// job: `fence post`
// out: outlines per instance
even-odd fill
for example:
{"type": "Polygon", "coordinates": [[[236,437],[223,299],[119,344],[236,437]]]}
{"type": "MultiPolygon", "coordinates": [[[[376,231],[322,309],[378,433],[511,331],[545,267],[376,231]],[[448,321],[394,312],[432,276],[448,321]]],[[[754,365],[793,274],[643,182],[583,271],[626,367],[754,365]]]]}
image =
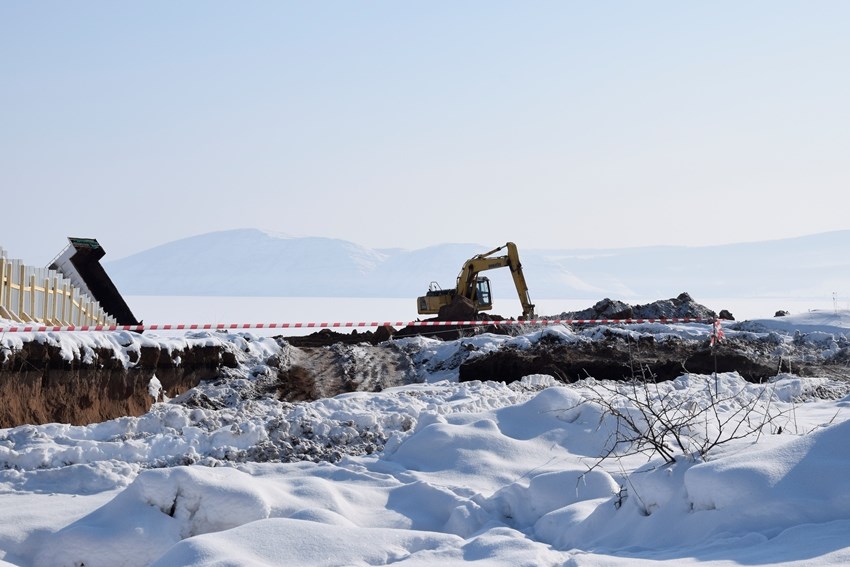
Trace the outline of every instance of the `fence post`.
{"type": "Polygon", "coordinates": [[[7,294],[6,301],[6,308],[13,311],[11,295],[12,296],[13,271],[13,267],[12,263],[9,263],[6,268],[7,272],[7,276],[6,279],[7,283],[6,294],[7,294]]]}
{"type": "Polygon", "coordinates": [[[71,307],[71,293],[69,289],[69,281],[64,279],[63,290],[63,307],[62,314],[63,324],[67,326],[72,324],[70,315],[71,307]]]}
{"type": "Polygon", "coordinates": [[[43,308],[44,314],[44,322],[51,325],[55,325],[55,319],[51,315],[52,310],[50,308],[50,298],[51,294],[50,281],[49,277],[45,277],[44,282],[43,308]]]}
{"type": "Polygon", "coordinates": [[[30,310],[31,312],[30,317],[35,321],[42,320],[37,311],[37,280],[34,272],[30,277],[30,310]]]}
{"type": "Polygon", "coordinates": [[[74,296],[75,296],[76,289],[74,286],[70,286],[69,291],[70,292],[69,299],[69,325],[76,325],[79,323],[75,318],[75,310],[76,304],[74,296]]]}
{"type": "Polygon", "coordinates": [[[76,293],[76,300],[73,302],[77,312],[76,319],[76,325],[83,326],[83,303],[82,294],[80,290],[76,288],[73,288],[76,293]]]}
{"type": "Polygon", "coordinates": [[[58,290],[58,278],[55,272],[53,276],[52,291],[53,298],[52,309],[52,317],[51,317],[53,325],[59,325],[60,323],[58,316],[58,303],[59,299],[58,290]]]}
{"type": "Polygon", "coordinates": [[[0,257],[0,307],[5,308],[7,307],[6,302],[6,261],[5,257],[0,257]]]}
{"type": "Polygon", "coordinates": [[[25,267],[19,260],[16,272],[18,295],[18,320],[24,322],[28,322],[29,320],[26,314],[25,307],[26,294],[25,277],[25,267]]]}
{"type": "Polygon", "coordinates": [[[49,323],[50,320],[49,315],[50,314],[49,307],[49,280],[45,277],[43,285],[43,306],[42,304],[43,311],[43,315],[42,317],[44,322],[49,323]]]}
{"type": "Polygon", "coordinates": [[[18,276],[18,288],[19,292],[18,297],[18,316],[24,319],[24,304],[25,294],[24,290],[25,270],[25,266],[22,264],[20,264],[17,276],[18,276]]]}
{"type": "Polygon", "coordinates": [[[1,300],[4,306],[5,313],[8,318],[14,321],[20,321],[20,319],[15,313],[12,300],[13,280],[13,271],[14,273],[13,261],[7,261],[5,265],[5,269],[2,275],[5,279],[5,297],[1,300]]]}
{"type": "Polygon", "coordinates": [[[0,256],[0,313],[3,317],[11,319],[11,315],[7,308],[10,307],[10,293],[11,289],[8,285],[7,278],[7,268],[6,270],[7,262],[5,256],[0,256]],[[7,291],[9,292],[7,296],[7,291]]]}

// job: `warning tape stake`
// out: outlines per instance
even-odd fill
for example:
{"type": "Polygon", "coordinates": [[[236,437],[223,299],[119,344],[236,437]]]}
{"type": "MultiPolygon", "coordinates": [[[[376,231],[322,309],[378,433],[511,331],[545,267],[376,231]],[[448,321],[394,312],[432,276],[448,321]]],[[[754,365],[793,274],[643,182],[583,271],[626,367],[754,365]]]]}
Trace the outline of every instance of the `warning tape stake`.
{"type": "Polygon", "coordinates": [[[492,326],[538,326],[561,325],[675,323],[711,323],[714,319],[692,318],[658,318],[656,319],[546,319],[524,320],[490,320],[430,321],[340,322],[311,322],[203,324],[180,324],[120,325],[42,326],[32,325],[0,327],[0,333],[39,332],[81,332],[104,331],[133,331],[138,332],[164,330],[223,330],[256,329],[350,328],[397,327],[492,326]]]}

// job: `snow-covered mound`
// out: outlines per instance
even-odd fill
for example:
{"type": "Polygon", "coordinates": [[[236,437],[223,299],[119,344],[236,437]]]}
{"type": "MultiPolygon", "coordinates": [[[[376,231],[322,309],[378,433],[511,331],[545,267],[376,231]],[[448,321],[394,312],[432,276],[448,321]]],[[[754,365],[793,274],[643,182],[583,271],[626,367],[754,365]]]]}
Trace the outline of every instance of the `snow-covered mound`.
{"type": "Polygon", "coordinates": [[[809,312],[766,319],[757,319],[741,322],[732,328],[757,332],[777,332],[787,334],[810,334],[814,333],[827,334],[835,336],[850,336],[850,310],[814,310],[809,312]]]}

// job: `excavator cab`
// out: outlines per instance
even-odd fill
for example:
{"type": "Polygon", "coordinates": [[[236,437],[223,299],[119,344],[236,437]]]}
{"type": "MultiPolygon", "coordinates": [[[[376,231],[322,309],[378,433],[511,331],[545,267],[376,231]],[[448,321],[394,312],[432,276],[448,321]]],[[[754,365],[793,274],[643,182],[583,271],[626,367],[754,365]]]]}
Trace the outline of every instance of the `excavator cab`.
{"type": "Polygon", "coordinates": [[[485,277],[478,277],[476,281],[476,293],[475,302],[477,310],[481,311],[492,309],[492,298],[489,278],[485,277]]]}

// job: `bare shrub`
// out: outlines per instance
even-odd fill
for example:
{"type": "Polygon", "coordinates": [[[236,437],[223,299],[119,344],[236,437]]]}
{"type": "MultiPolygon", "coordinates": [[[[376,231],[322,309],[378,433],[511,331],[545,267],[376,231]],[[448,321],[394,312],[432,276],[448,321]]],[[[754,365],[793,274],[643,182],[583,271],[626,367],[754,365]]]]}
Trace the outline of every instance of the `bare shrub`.
{"type": "Polygon", "coordinates": [[[657,456],[672,464],[679,455],[698,460],[706,460],[711,452],[723,444],[758,434],[766,427],[771,426],[787,412],[771,406],[773,391],[771,387],[760,387],[760,392],[755,396],[743,386],[737,388],[729,384],[722,391],[716,378],[705,381],[701,394],[696,396],[691,388],[677,389],[668,384],[662,387],[652,380],[637,378],[625,383],[609,383],[595,382],[590,388],[592,393],[587,401],[603,408],[600,425],[612,416],[615,424],[604,453],[594,467],[609,457],[642,454],[650,458],[657,456]]]}

